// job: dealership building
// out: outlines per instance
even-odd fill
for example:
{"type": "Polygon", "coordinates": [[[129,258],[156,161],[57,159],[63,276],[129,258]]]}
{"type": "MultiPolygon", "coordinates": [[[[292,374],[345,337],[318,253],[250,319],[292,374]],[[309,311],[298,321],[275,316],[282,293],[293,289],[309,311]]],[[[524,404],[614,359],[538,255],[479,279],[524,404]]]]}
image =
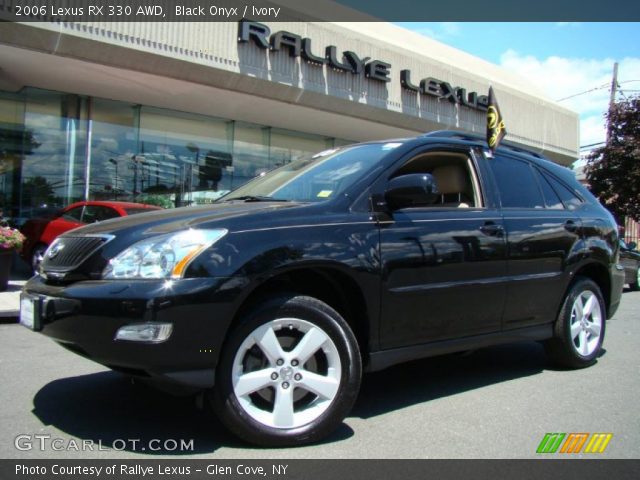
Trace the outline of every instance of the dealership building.
{"type": "Polygon", "coordinates": [[[47,207],[59,207],[82,199],[135,200],[177,205],[210,201],[261,173],[307,154],[358,141],[413,136],[441,128],[485,133],[487,89],[494,87],[507,128],[509,141],[541,153],[566,166],[579,157],[578,115],[554,102],[525,80],[495,65],[392,24],[315,22],[91,23],[40,22],[36,23],[0,23],[0,207],[18,223],[47,207]]]}

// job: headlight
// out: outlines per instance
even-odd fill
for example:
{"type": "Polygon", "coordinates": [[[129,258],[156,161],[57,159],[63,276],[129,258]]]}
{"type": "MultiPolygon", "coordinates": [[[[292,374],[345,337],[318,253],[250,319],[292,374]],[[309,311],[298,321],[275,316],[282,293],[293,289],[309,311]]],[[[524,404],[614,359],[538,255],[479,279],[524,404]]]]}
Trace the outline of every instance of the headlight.
{"type": "Polygon", "coordinates": [[[181,232],[154,237],[137,242],[123,251],[111,260],[103,273],[103,278],[122,279],[147,279],[178,278],[182,277],[188,265],[196,256],[219,240],[227,233],[227,229],[218,229],[204,230],[191,229],[181,232]]]}

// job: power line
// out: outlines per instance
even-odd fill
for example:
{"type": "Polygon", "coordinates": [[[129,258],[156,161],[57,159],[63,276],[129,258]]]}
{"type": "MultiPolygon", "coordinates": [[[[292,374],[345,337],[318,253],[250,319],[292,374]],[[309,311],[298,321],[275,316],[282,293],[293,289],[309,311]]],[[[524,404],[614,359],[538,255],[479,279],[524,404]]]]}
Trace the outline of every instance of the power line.
{"type": "MultiPolygon", "coordinates": [[[[558,102],[570,99],[584,94],[603,89],[607,88],[611,88],[611,83],[606,83],[601,85],[585,91],[578,93],[556,100],[558,102]]],[[[619,92],[619,86],[626,83],[636,82],[640,82],[640,79],[630,79],[632,80],[627,80],[619,82],[616,82],[617,87],[619,92]]],[[[640,90],[633,90],[625,89],[625,91],[640,91],[640,90]]]]}
{"type": "Polygon", "coordinates": [[[609,83],[607,83],[600,86],[592,88],[592,89],[578,93],[556,100],[558,102],[570,99],[571,98],[595,91],[609,87],[609,83]]]}

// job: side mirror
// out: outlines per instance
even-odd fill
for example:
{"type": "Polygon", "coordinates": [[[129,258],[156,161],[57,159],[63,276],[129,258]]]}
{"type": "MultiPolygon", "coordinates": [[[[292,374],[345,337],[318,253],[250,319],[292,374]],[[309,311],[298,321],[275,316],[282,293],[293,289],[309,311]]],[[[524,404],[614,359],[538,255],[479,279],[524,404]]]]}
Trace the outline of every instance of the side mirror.
{"type": "Polygon", "coordinates": [[[435,201],[439,194],[434,177],[430,174],[407,174],[392,178],[389,182],[385,194],[385,199],[388,206],[392,209],[429,205],[435,201]]]}
{"type": "Polygon", "coordinates": [[[632,241],[627,244],[628,249],[631,250],[636,250],[637,248],[637,243],[632,241]]]}

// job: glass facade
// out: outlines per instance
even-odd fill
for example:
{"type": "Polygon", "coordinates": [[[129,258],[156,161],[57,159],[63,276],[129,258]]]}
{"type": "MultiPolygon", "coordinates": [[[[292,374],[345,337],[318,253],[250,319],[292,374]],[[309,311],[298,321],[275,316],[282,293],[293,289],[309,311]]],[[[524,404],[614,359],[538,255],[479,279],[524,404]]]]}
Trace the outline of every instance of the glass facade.
{"type": "Polygon", "coordinates": [[[0,92],[0,209],[10,222],[18,226],[28,219],[81,200],[115,200],[153,203],[167,208],[186,205],[211,202],[257,175],[308,154],[348,143],[348,141],[207,116],[84,96],[27,88],[17,93],[0,92]]]}

